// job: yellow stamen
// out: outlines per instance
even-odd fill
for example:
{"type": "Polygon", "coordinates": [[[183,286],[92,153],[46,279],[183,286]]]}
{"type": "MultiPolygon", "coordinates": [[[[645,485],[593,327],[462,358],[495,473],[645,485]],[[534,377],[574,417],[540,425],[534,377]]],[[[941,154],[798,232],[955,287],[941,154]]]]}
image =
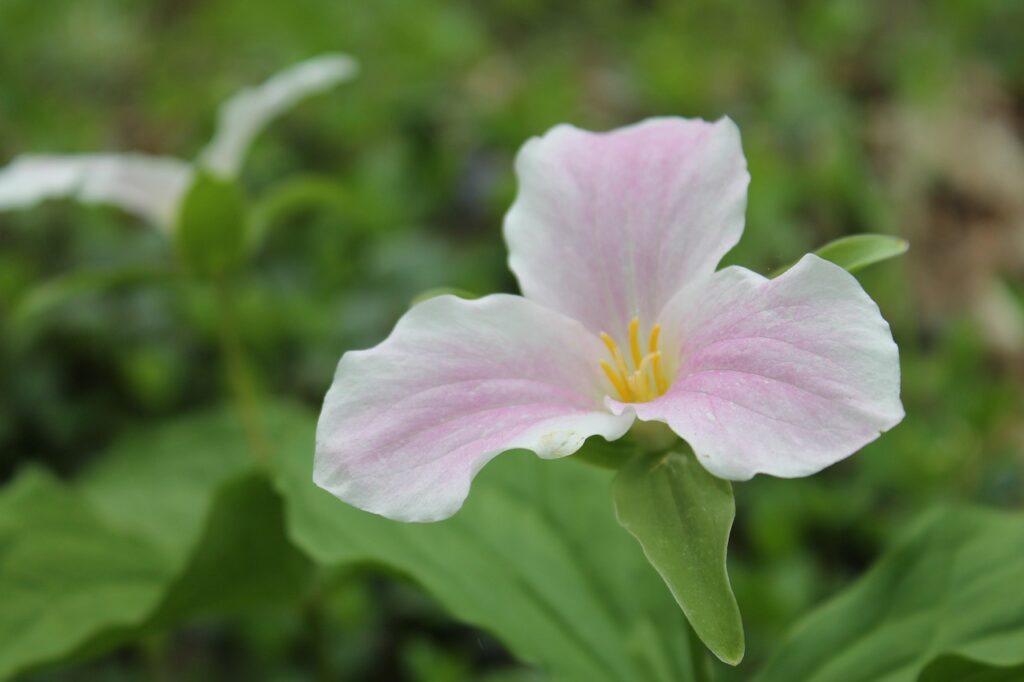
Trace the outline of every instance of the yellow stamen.
{"type": "Polygon", "coordinates": [[[636,374],[628,376],[627,382],[635,401],[643,401],[641,390],[641,387],[638,383],[636,374]]]}
{"type": "Polygon", "coordinates": [[[605,344],[609,351],[613,354],[617,351],[618,347],[615,341],[605,332],[601,332],[600,337],[605,344]]]}
{"type": "Polygon", "coordinates": [[[651,394],[652,383],[649,379],[648,368],[654,355],[649,353],[641,362],[634,375],[635,381],[639,388],[638,392],[638,399],[644,402],[649,400],[653,397],[651,394]]]}
{"type": "Polygon", "coordinates": [[[633,382],[637,388],[635,402],[645,402],[650,399],[650,395],[648,391],[647,378],[643,377],[636,373],[633,377],[633,382]]]}
{"type": "Polygon", "coordinates": [[[638,341],[639,319],[638,317],[634,317],[631,321],[629,327],[629,334],[630,348],[634,367],[639,367],[642,358],[638,341]]]}
{"type": "Polygon", "coordinates": [[[658,351],[658,341],[661,329],[660,324],[655,324],[652,329],[650,334],[648,348],[649,352],[653,353],[658,351]]]}
{"type": "Polygon", "coordinates": [[[609,350],[615,363],[619,371],[623,377],[628,376],[629,371],[624,359],[615,341],[607,334],[602,332],[601,334],[601,338],[609,350]]]}
{"type": "Polygon", "coordinates": [[[653,375],[656,394],[658,396],[662,395],[667,388],[661,369],[661,354],[658,348],[658,343],[661,329],[660,324],[655,324],[652,329],[650,334],[648,346],[649,352],[654,354],[651,363],[651,374],[653,375]]]}
{"type": "Polygon", "coordinates": [[[603,370],[615,389],[619,394],[620,399],[625,402],[629,402],[632,396],[628,387],[623,381],[620,375],[616,373],[606,361],[601,360],[600,365],[603,370]]]}
{"type": "Polygon", "coordinates": [[[639,318],[633,318],[630,323],[628,333],[630,349],[628,361],[613,338],[606,333],[601,332],[600,337],[607,348],[613,362],[600,361],[600,367],[623,402],[647,402],[665,393],[668,383],[661,360],[662,356],[658,347],[661,328],[657,323],[652,327],[648,340],[648,352],[642,356],[639,338],[639,318]]]}
{"type": "Polygon", "coordinates": [[[651,365],[652,369],[652,373],[654,377],[656,389],[659,396],[665,393],[667,388],[665,379],[661,369],[661,354],[658,350],[654,355],[651,365]]]}

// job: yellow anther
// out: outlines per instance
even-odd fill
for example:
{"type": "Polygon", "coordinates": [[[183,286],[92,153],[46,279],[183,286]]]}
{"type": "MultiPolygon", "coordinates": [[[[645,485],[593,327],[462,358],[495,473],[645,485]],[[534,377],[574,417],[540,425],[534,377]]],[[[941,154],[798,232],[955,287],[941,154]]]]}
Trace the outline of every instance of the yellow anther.
{"type": "Polygon", "coordinates": [[[609,351],[613,354],[618,351],[618,347],[615,341],[605,332],[601,332],[600,337],[605,344],[609,351]]]}
{"type": "Polygon", "coordinates": [[[629,361],[624,357],[617,344],[607,333],[601,333],[600,337],[608,350],[613,362],[600,361],[601,368],[622,401],[627,402],[646,402],[664,394],[668,386],[662,362],[661,352],[658,348],[660,332],[660,325],[654,325],[649,334],[647,354],[642,354],[639,339],[639,318],[632,318],[628,331],[630,350],[629,361]]]}
{"type": "Polygon", "coordinates": [[[649,353],[654,353],[658,351],[658,342],[661,329],[660,324],[655,324],[652,329],[650,334],[648,347],[649,353]]]}

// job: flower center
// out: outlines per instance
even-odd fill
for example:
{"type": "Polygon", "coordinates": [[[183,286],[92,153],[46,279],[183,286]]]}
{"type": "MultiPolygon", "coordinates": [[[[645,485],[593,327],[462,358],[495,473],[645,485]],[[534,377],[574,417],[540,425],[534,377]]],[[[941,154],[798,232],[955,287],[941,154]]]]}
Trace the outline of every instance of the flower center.
{"type": "Polygon", "coordinates": [[[624,356],[617,344],[607,333],[602,332],[600,336],[608,349],[612,362],[600,361],[601,368],[613,386],[621,402],[647,402],[664,394],[668,387],[666,376],[658,344],[660,332],[660,324],[655,324],[650,332],[646,352],[642,352],[639,340],[639,318],[634,317],[629,326],[629,357],[624,356]]]}

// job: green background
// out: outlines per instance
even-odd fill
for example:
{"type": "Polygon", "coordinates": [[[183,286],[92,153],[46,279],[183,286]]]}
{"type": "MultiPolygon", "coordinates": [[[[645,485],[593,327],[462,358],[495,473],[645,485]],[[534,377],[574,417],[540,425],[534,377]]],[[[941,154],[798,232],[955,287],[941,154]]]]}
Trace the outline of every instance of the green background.
{"type": "MultiPolygon", "coordinates": [[[[766,273],[837,237],[865,232],[895,234],[910,240],[910,253],[857,275],[891,324],[901,351],[906,421],[859,454],[806,481],[763,479],[734,486],[737,513],[730,546],[730,572],[747,631],[747,657],[739,669],[714,668],[720,679],[748,679],[801,615],[860,576],[920,511],[961,501],[1014,509],[1024,500],[1024,46],[1024,5],[1014,0],[911,2],[625,2],[257,1],[0,0],[0,163],[21,153],[137,150],[191,158],[210,136],[219,102],[295,61],[326,51],[351,52],[364,66],[359,79],[300,105],[259,138],[242,178],[247,193],[261,198],[292,177],[316,176],[329,183],[329,201],[288,205],[271,216],[266,241],[235,283],[234,317],[264,393],[317,409],[342,351],[376,344],[419,293],[439,286],[476,292],[515,291],[500,234],[501,219],[515,192],[512,159],[521,142],[561,121],[601,130],[655,115],[730,116],[739,124],[752,176],[746,235],[727,259],[766,273]]],[[[128,435],[223,403],[229,389],[218,368],[216,304],[209,291],[171,276],[90,292],[80,283],[47,304],[47,281],[74,271],[113,268],[155,274],[175,265],[167,239],[113,209],[57,203],[0,218],[0,480],[9,480],[31,463],[72,480],[100,465],[113,444],[128,435]]],[[[259,608],[194,609],[173,625],[36,674],[45,680],[221,679],[462,680],[532,678],[492,636],[459,623],[401,575],[369,563],[334,574],[311,596],[284,590],[259,608]]],[[[279,558],[282,574],[301,574],[309,566],[279,558]]],[[[235,495],[260,497],[268,491],[243,481],[235,495]]],[[[151,570],[141,554],[124,571],[151,570]]]]}

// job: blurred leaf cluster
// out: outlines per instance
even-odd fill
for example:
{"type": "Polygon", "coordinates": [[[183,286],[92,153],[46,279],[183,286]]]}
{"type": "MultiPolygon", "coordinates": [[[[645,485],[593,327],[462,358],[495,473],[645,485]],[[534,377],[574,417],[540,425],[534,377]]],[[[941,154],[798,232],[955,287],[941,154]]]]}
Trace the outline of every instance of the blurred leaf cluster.
{"type": "MultiPolygon", "coordinates": [[[[252,462],[236,416],[227,410],[129,436],[71,486],[34,469],[23,474],[0,496],[2,563],[0,581],[17,587],[0,613],[0,677],[126,640],[156,637],[180,621],[215,614],[257,623],[275,605],[303,601],[308,622],[302,624],[307,668],[329,679],[338,674],[354,675],[366,665],[378,676],[393,675],[394,662],[372,659],[394,634],[388,627],[360,650],[347,651],[349,630],[371,630],[372,622],[358,622],[330,632],[322,621],[337,617],[327,596],[345,588],[366,593],[351,574],[351,566],[373,564],[401,572],[421,585],[461,621],[485,626],[524,659],[563,679],[694,679],[702,659],[692,654],[685,619],[626,534],[618,532],[606,496],[609,473],[567,461],[546,467],[525,453],[510,454],[483,476],[467,514],[430,526],[404,525],[339,505],[333,496],[310,486],[307,454],[312,445],[314,415],[304,409],[276,404],[260,411],[274,444],[270,461],[252,462]]],[[[252,658],[232,667],[232,676],[260,662],[252,658]]]]}
{"type": "MultiPolygon", "coordinates": [[[[328,1],[8,0],[0,4],[0,161],[22,153],[135,149],[190,158],[209,137],[216,105],[240,86],[321,51],[345,51],[360,58],[365,73],[345,88],[302,105],[255,146],[242,181],[248,195],[271,198],[258,205],[260,240],[253,265],[231,283],[238,335],[255,362],[262,393],[302,402],[286,475],[256,469],[202,418],[184,443],[131,440],[168,420],[219,407],[228,391],[216,345],[220,320],[214,293],[168,274],[169,241],[115,210],[58,204],[0,217],[0,479],[13,482],[2,492],[0,530],[35,529],[22,558],[58,550],[70,565],[106,562],[96,576],[121,575],[116,584],[85,585],[65,603],[49,603],[63,576],[24,573],[47,606],[19,604],[27,620],[0,637],[0,646],[43,661],[72,653],[81,661],[39,673],[39,679],[241,678],[303,679],[347,670],[353,679],[533,679],[492,636],[532,663],[549,664],[546,651],[511,610],[506,630],[476,631],[488,601],[453,603],[449,577],[403,566],[399,552],[333,529],[313,508],[289,507],[288,484],[308,483],[308,425],[343,350],[376,344],[417,295],[444,286],[477,293],[514,290],[499,230],[514,189],[511,160],[522,141],[561,121],[603,129],[651,115],[732,116],[740,126],[752,176],[746,236],[728,259],[767,273],[834,238],[881,231],[910,241],[909,256],[866,270],[860,278],[891,324],[902,354],[906,422],[850,460],[800,483],[763,478],[735,487],[737,519],[730,545],[730,573],[747,629],[747,657],[740,669],[715,668],[716,679],[748,679],[802,614],[861,575],[922,509],[966,501],[1010,509],[1024,502],[1024,42],[1024,5],[1014,0],[768,3],[652,0],[337,3],[328,1]],[[104,642],[73,630],[77,617],[105,613],[104,642]],[[149,491],[139,466],[157,466],[167,485],[149,491]]],[[[667,625],[638,623],[633,630],[605,614],[592,620],[563,674],[588,671],[610,638],[625,637],[634,646],[627,658],[601,662],[622,677],[643,660],[668,678],[689,660],[661,660],[667,625]]],[[[583,551],[595,566],[637,554],[627,535],[597,536],[583,551]]],[[[481,494],[451,527],[469,532],[504,503],[481,494]]],[[[533,475],[532,464],[496,462],[484,475],[495,487],[533,475]]],[[[574,582],[604,579],[558,563],[566,599],[575,599],[574,582]]],[[[526,594],[543,566],[513,567],[526,594]]],[[[461,546],[444,529],[415,542],[461,546]]],[[[522,542],[554,542],[524,527],[522,542]]],[[[610,614],[635,613],[635,605],[616,604],[610,614]]]]}

